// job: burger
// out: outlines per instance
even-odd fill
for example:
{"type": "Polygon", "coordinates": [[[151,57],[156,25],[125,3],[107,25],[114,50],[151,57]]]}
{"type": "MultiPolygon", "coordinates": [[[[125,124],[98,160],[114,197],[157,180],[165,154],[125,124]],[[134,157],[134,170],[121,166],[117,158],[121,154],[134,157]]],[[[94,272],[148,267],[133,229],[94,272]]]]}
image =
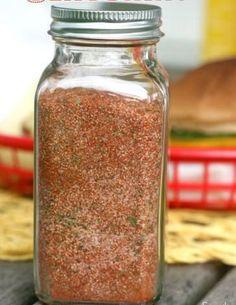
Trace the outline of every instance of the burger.
{"type": "Polygon", "coordinates": [[[209,63],[187,74],[181,79],[177,81],[171,86],[170,93],[171,98],[170,109],[171,137],[171,145],[175,147],[236,147],[236,58],[209,63]]]}

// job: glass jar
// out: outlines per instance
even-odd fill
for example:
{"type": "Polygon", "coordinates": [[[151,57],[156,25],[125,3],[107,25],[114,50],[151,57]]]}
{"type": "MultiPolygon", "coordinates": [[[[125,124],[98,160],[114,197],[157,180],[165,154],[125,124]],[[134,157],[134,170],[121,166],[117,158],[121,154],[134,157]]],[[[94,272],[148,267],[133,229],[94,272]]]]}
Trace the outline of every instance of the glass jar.
{"type": "Polygon", "coordinates": [[[65,6],[51,8],[53,20],[50,32],[56,43],[55,57],[43,74],[36,93],[35,168],[35,277],[36,293],[41,301],[48,304],[79,304],[83,303],[136,304],[154,303],[160,296],[162,283],[164,242],[164,219],[166,184],[167,128],[168,93],[166,72],[157,59],[156,45],[162,35],[159,28],[161,24],[161,9],[156,6],[136,4],[106,3],[83,3],[69,8],[65,6]]]}

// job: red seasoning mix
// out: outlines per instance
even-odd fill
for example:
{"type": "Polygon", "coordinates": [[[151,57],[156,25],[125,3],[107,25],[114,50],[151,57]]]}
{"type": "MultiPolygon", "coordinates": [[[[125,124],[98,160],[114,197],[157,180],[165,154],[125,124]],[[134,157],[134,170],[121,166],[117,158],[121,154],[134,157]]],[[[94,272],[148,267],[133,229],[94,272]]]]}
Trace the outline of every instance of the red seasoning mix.
{"type": "MultiPolygon", "coordinates": [[[[39,87],[36,110],[36,195],[35,266],[36,291],[40,299],[49,304],[78,304],[87,302],[102,303],[144,304],[156,300],[160,295],[163,253],[163,228],[165,156],[166,105],[165,84],[158,85],[145,70],[137,72],[137,65],[142,58],[130,65],[126,81],[123,76],[117,86],[108,89],[107,74],[102,85],[86,82],[87,77],[93,71],[97,74],[112,71],[111,79],[114,85],[114,70],[107,66],[96,69],[84,67],[81,63],[83,57],[88,57],[88,48],[83,55],[83,48],[62,44],[57,47],[56,58],[44,75],[39,87]],[[119,85],[132,80],[143,90],[132,92],[119,85]],[[80,74],[80,79],[75,72],[75,64],[80,74]],[[71,64],[73,73],[67,72],[71,64]],[[140,92],[145,92],[146,98],[140,92]],[[66,69],[59,69],[64,65],[66,69]]],[[[86,15],[75,9],[53,8],[53,17],[58,14],[63,18],[69,18],[72,12],[78,19],[86,15]]],[[[158,7],[144,5],[130,5],[143,11],[143,19],[148,9],[152,11],[155,21],[161,12],[158,7]]],[[[136,61],[138,57],[133,55],[132,47],[125,47],[121,52],[128,52],[131,60],[136,61]]],[[[153,55],[154,45],[141,47],[141,52],[147,50],[153,55]]],[[[116,13],[115,4],[108,5],[109,14],[116,13]]],[[[94,62],[90,56],[91,67],[100,61],[96,54],[94,62]]],[[[124,60],[124,67],[116,69],[126,71],[128,60],[124,60]]],[[[143,63],[138,69],[145,69],[143,63]]]]}

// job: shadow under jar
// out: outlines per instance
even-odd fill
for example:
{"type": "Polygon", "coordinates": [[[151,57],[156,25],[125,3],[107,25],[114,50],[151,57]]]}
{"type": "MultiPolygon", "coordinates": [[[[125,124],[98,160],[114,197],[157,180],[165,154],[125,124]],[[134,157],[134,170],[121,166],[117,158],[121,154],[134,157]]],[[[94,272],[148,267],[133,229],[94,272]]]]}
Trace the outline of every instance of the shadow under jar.
{"type": "Polygon", "coordinates": [[[153,303],[160,297],[163,271],[165,190],[168,94],[167,90],[168,82],[164,68],[157,62],[156,45],[162,35],[159,29],[161,22],[161,9],[157,6],[121,3],[81,3],[74,6],[51,7],[53,20],[50,32],[56,43],[55,57],[42,75],[36,95],[35,118],[36,123],[35,134],[36,142],[35,155],[35,282],[36,292],[40,300],[48,304],[140,304],[153,303]]]}

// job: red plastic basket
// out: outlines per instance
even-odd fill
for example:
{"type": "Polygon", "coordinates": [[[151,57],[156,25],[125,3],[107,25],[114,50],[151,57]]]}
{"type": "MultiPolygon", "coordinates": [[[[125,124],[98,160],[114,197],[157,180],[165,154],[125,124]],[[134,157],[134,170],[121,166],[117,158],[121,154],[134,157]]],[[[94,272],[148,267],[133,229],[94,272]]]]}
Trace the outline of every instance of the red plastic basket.
{"type": "MultiPolygon", "coordinates": [[[[223,149],[207,148],[170,148],[169,153],[169,166],[168,197],[169,205],[176,208],[180,207],[208,209],[236,209],[236,148],[223,149]],[[220,166],[226,173],[228,179],[222,181],[222,176],[220,171],[216,173],[212,172],[212,166],[220,166]],[[191,167],[198,167],[198,175],[194,177],[191,167]]],[[[25,169],[20,162],[19,153],[23,151],[33,152],[33,139],[27,138],[0,135],[0,185],[19,192],[25,195],[32,195],[33,191],[33,170],[25,169]],[[11,162],[7,165],[1,157],[1,148],[11,149],[11,162]]]]}
{"type": "Polygon", "coordinates": [[[29,169],[24,168],[20,161],[19,154],[21,152],[31,152],[33,155],[33,141],[31,138],[27,138],[10,136],[0,135],[0,185],[21,193],[22,194],[31,196],[33,192],[33,171],[29,169]],[[4,161],[3,152],[4,149],[7,149],[10,154],[10,159],[7,163],[4,161]]]}
{"type": "Polygon", "coordinates": [[[207,209],[205,208],[220,209],[224,209],[228,210],[232,209],[236,209],[236,149],[234,148],[183,148],[171,148],[170,151],[169,177],[168,190],[169,203],[171,207],[181,207],[207,209]],[[198,174],[194,179],[192,169],[194,165],[198,170],[198,174]],[[185,178],[183,173],[185,170],[185,178]]]}

